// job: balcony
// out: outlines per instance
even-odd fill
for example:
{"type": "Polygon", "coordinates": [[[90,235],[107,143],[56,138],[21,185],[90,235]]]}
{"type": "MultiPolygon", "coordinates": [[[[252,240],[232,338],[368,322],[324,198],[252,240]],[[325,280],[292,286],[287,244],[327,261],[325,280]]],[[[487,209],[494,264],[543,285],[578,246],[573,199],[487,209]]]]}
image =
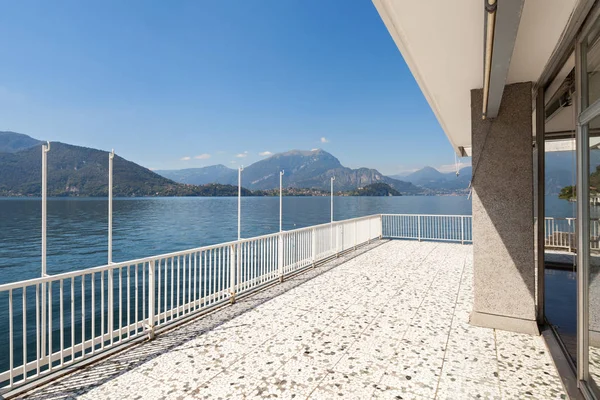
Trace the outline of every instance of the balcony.
{"type": "MultiPolygon", "coordinates": [[[[472,246],[461,243],[470,241],[469,217],[374,216],[272,235],[188,252],[187,265],[175,255],[109,266],[114,276],[128,276],[127,284],[115,285],[112,292],[124,295],[112,304],[125,304],[125,298],[136,304],[142,288],[135,277],[131,265],[153,265],[143,283],[156,288],[143,298],[155,313],[140,312],[136,319],[131,316],[139,307],[114,307],[113,327],[94,309],[96,327],[81,329],[74,319],[60,315],[60,327],[47,329],[60,337],[60,346],[50,338],[52,358],[27,359],[27,378],[23,381],[22,366],[14,366],[15,355],[11,352],[10,384],[26,391],[25,398],[60,398],[74,396],[93,399],[108,398],[306,398],[409,399],[518,398],[557,399],[566,398],[558,375],[542,338],[471,326],[468,322],[472,299],[472,246]],[[198,261],[217,248],[229,249],[234,258],[223,257],[222,267],[233,267],[237,300],[232,305],[228,287],[231,275],[208,281],[224,283],[205,291],[193,284],[202,282],[204,262],[190,262],[189,254],[201,254],[198,261]],[[72,330],[83,336],[72,345],[64,333],[72,330]],[[270,236],[284,261],[268,251],[270,236]],[[379,236],[430,239],[436,241],[390,240],[379,236]],[[254,253],[244,243],[260,243],[261,251],[254,253]]],[[[50,304],[71,307],[71,301],[61,301],[71,284],[66,283],[70,277],[51,277],[60,282],[59,301],[49,299],[50,304]]],[[[86,270],[88,287],[94,279],[90,274],[109,275],[104,268],[86,270]]],[[[89,310],[98,295],[82,309],[89,310]]],[[[12,296],[19,288],[10,287],[12,296]]],[[[75,305],[82,300],[75,294],[75,305]]]]}

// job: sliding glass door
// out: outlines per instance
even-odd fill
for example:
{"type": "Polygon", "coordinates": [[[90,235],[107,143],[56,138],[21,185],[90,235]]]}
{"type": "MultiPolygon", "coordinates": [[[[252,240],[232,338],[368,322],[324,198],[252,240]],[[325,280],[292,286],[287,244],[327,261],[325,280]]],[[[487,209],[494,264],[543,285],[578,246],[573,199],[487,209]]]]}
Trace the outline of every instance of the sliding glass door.
{"type": "Polygon", "coordinates": [[[577,45],[577,85],[578,97],[577,156],[577,218],[580,222],[577,230],[579,250],[577,260],[578,267],[577,286],[577,298],[578,302],[577,315],[577,351],[578,358],[577,373],[583,393],[588,397],[595,396],[600,399],[600,392],[597,384],[600,380],[600,200],[600,25],[600,21],[597,17],[583,27],[577,45]]]}

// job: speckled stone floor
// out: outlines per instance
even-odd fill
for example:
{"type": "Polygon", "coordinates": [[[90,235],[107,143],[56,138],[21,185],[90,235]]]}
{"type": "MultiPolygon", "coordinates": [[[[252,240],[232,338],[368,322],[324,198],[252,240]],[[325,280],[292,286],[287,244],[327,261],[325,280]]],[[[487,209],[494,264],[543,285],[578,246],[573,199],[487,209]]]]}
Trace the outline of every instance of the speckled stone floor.
{"type": "Polygon", "coordinates": [[[566,399],[559,377],[541,338],[470,326],[468,321],[472,300],[472,247],[468,245],[403,241],[391,241],[372,245],[354,258],[350,255],[247,298],[235,304],[77,372],[29,394],[28,398],[141,399],[307,399],[566,399]]]}

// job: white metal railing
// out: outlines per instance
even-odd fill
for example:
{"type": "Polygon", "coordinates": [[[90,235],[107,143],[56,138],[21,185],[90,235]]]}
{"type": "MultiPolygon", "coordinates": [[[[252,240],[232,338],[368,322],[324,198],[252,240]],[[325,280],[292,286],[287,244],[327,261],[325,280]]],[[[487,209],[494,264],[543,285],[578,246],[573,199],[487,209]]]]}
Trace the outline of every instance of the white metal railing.
{"type": "Polygon", "coordinates": [[[215,306],[234,301],[239,296],[303,270],[345,251],[383,237],[390,238],[462,242],[472,242],[472,218],[467,215],[398,215],[384,214],[346,220],[188,250],[7,284],[0,285],[0,305],[8,305],[0,307],[0,339],[0,354],[8,354],[8,363],[0,374],[0,394],[13,390],[31,381],[136,339],[154,336],[155,331],[174,325],[215,306]]]}
{"type": "Polygon", "coordinates": [[[0,374],[0,395],[36,379],[135,339],[154,335],[155,331],[183,320],[208,308],[234,300],[238,296],[302,270],[326,259],[382,236],[382,215],[374,215],[267,235],[173,253],[0,285],[0,304],[9,305],[0,309],[0,336],[8,340],[0,342],[0,353],[8,354],[8,366],[0,374]]]}
{"type": "Polygon", "coordinates": [[[468,215],[428,215],[406,214],[382,214],[382,227],[383,237],[406,239],[428,240],[458,242],[465,243],[472,242],[472,216],[468,215]]]}
{"type": "MultiPolygon", "coordinates": [[[[570,252],[575,251],[577,243],[576,238],[576,218],[546,217],[545,220],[545,247],[552,249],[564,249],[570,252]]],[[[600,250],[600,223],[598,218],[590,218],[590,248],[593,250],[600,250]]]]}
{"type": "MultiPolygon", "coordinates": [[[[29,382],[138,338],[142,338],[213,307],[232,301],[239,296],[303,270],[340,253],[380,238],[445,241],[465,243],[473,242],[472,219],[471,215],[440,215],[384,214],[346,220],[146,258],[0,285],[0,354],[8,358],[7,368],[0,368],[0,394],[8,392],[29,382]]],[[[547,248],[575,250],[576,219],[547,217],[545,221],[545,242],[547,248]]],[[[600,221],[596,218],[591,220],[591,249],[600,249],[600,221]]]]}

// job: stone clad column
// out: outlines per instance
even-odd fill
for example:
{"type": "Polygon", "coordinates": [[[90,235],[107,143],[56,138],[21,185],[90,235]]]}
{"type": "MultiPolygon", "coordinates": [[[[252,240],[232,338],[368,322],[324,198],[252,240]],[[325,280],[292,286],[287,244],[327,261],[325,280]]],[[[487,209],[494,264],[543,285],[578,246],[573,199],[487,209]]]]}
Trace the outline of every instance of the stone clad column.
{"type": "Polygon", "coordinates": [[[505,88],[498,117],[490,120],[482,120],[482,89],[471,90],[473,189],[472,205],[473,211],[473,242],[474,300],[470,323],[474,325],[532,334],[539,334],[536,319],[533,204],[532,83],[509,84],[505,88]]]}

